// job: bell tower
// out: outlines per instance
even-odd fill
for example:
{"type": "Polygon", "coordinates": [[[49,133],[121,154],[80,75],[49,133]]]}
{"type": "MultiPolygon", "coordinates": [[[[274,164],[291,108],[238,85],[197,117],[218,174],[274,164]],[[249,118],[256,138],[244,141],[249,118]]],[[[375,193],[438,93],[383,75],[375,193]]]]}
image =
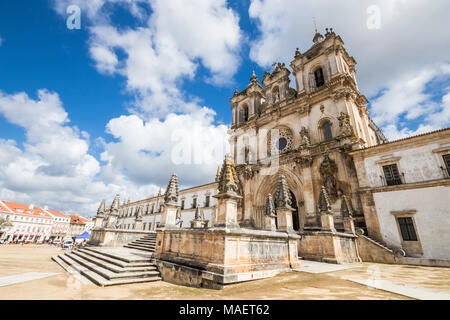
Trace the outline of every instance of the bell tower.
{"type": "Polygon", "coordinates": [[[361,202],[358,192],[358,183],[352,158],[346,153],[351,150],[372,146],[387,141],[383,135],[370,118],[367,106],[368,100],[359,91],[356,78],[356,60],[345,50],[343,40],[331,29],[327,29],[324,35],[317,31],[314,36],[312,46],[302,54],[298,48],[290,65],[291,70],[282,62],[273,63],[273,71],[264,73],[261,85],[254,71],[247,87],[240,93],[237,89],[230,100],[233,120],[230,130],[230,143],[238,177],[243,191],[243,198],[241,202],[242,225],[264,229],[267,196],[276,192],[276,185],[280,175],[285,176],[288,189],[295,201],[292,215],[298,226],[298,232],[321,228],[321,219],[317,204],[320,192],[323,186],[330,200],[330,214],[335,215],[336,230],[344,229],[342,216],[340,212],[343,195],[353,211],[357,228],[365,226],[361,202]],[[292,78],[295,80],[295,89],[289,86],[292,78]]]}

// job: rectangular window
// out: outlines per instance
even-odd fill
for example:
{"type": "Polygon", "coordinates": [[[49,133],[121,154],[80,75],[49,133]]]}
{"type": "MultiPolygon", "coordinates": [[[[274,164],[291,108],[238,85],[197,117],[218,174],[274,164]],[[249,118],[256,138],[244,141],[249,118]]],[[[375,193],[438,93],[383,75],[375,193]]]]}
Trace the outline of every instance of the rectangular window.
{"type": "Polygon", "coordinates": [[[447,169],[448,176],[450,176],[450,154],[445,154],[447,155],[443,155],[443,159],[446,166],[446,171],[447,169]]]}
{"type": "Polygon", "coordinates": [[[208,196],[210,195],[206,196],[205,205],[205,207],[209,207],[210,205],[210,196],[208,196]]]}
{"type": "Polygon", "coordinates": [[[389,165],[383,166],[383,170],[385,175],[386,182],[388,186],[397,185],[403,184],[402,183],[402,181],[401,181],[399,172],[396,164],[391,164],[393,165],[389,165]]]}
{"type": "Polygon", "coordinates": [[[417,241],[417,238],[412,218],[408,217],[399,217],[398,220],[403,241],[417,241]]]}
{"type": "Polygon", "coordinates": [[[182,200],[181,203],[181,210],[184,210],[185,206],[185,200],[182,200]]]}
{"type": "Polygon", "coordinates": [[[197,198],[194,198],[193,201],[192,208],[196,208],[197,206],[197,198]]]}

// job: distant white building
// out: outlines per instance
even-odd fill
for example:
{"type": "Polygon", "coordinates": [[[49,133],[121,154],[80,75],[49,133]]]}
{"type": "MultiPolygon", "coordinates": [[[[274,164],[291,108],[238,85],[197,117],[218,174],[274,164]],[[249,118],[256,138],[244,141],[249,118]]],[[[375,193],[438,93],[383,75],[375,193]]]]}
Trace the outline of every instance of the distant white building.
{"type": "Polygon", "coordinates": [[[52,227],[50,239],[54,240],[58,239],[60,240],[64,239],[69,231],[70,227],[70,220],[71,220],[70,216],[55,210],[49,210],[48,208],[44,208],[47,213],[53,218],[53,222],[52,227]]]}
{"type": "Polygon", "coordinates": [[[7,201],[0,201],[0,218],[9,220],[12,225],[7,231],[2,234],[2,238],[8,241],[16,241],[14,240],[29,242],[41,243],[48,240],[51,234],[53,223],[53,217],[43,209],[37,206],[31,205],[20,204],[7,201]]]}
{"type": "MultiPolygon", "coordinates": [[[[208,222],[208,226],[212,225],[213,215],[216,203],[216,199],[212,197],[217,193],[217,186],[215,182],[191,188],[180,190],[180,223],[182,227],[189,227],[190,221],[194,219],[196,208],[198,206],[201,213],[208,222]]],[[[139,207],[143,206],[143,213],[142,218],[143,226],[143,230],[156,230],[161,221],[161,214],[164,201],[164,196],[160,190],[159,195],[139,201],[123,203],[120,207],[118,220],[119,228],[124,229],[131,230],[135,228],[135,223],[136,217],[139,207]]]]}

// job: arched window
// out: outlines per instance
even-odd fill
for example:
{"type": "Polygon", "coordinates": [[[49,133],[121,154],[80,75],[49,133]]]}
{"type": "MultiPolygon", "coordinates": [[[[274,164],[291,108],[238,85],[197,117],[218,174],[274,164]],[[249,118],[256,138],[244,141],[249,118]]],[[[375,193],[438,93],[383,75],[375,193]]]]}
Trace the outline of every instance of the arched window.
{"type": "Polygon", "coordinates": [[[321,126],[323,134],[324,140],[327,141],[332,139],[331,124],[329,121],[325,121],[321,126]]]}
{"type": "Polygon", "coordinates": [[[314,71],[314,75],[315,79],[316,87],[320,87],[324,85],[325,83],[324,76],[322,68],[319,67],[314,71]]]}

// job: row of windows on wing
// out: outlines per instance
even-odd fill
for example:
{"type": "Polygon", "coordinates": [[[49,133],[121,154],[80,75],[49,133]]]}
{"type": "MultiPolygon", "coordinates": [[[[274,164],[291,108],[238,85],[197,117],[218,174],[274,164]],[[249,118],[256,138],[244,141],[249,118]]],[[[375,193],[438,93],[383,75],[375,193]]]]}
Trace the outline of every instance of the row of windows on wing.
{"type": "MultiPolygon", "coordinates": [[[[318,67],[314,72],[314,77],[316,89],[321,87],[325,84],[325,80],[323,70],[320,66],[319,69],[318,67]]],[[[246,104],[240,108],[239,115],[239,123],[246,122],[249,120],[249,109],[247,104],[246,104]]],[[[273,90],[272,91],[272,102],[275,103],[279,101],[280,99],[280,94],[278,86],[275,86],[273,90]]]]}
{"type": "MultiPolygon", "coordinates": [[[[204,207],[210,207],[210,197],[209,195],[205,197],[204,207]]],[[[131,209],[131,210],[122,213],[126,213],[121,215],[122,216],[132,216],[136,209],[135,210],[131,209]]],[[[197,206],[197,198],[193,198],[193,202],[192,203],[191,208],[196,208],[197,206]]],[[[185,201],[184,198],[181,202],[181,210],[182,210],[186,209],[185,205],[185,201]]],[[[150,213],[154,213],[155,206],[153,203],[151,206],[150,213]]],[[[158,212],[162,212],[163,206],[164,205],[161,205],[158,212]]]]}

